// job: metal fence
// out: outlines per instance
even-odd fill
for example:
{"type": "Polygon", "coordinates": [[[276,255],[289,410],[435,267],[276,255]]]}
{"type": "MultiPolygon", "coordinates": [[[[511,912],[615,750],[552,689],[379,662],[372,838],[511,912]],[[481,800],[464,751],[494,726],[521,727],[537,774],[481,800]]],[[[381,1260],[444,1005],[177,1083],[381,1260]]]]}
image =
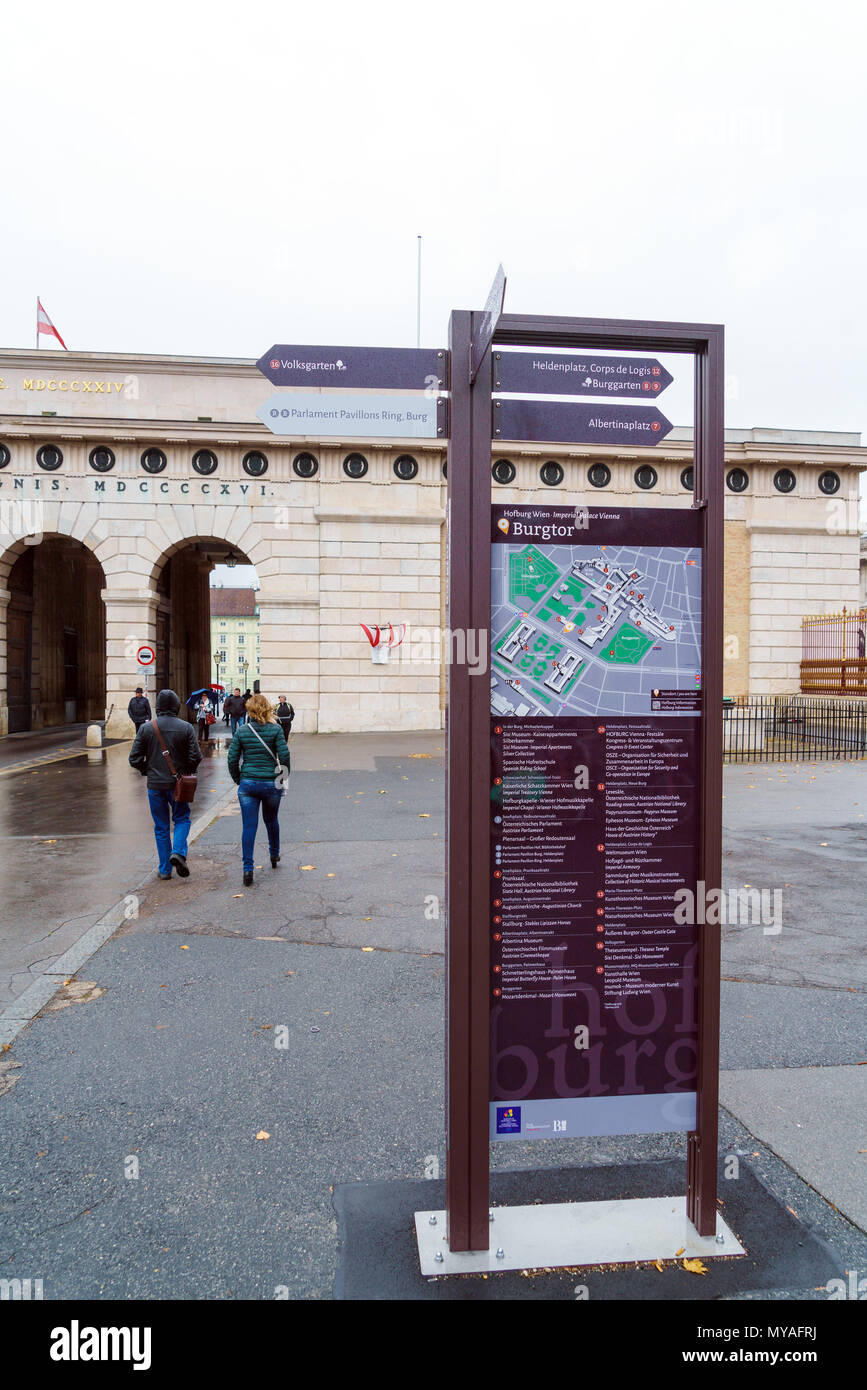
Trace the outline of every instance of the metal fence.
{"type": "Polygon", "coordinates": [[[835,693],[854,695],[867,693],[867,610],[848,611],[845,607],[841,613],[802,617],[801,691],[808,694],[835,693]]]}
{"type": "Polygon", "coordinates": [[[723,740],[724,760],[731,762],[764,762],[830,759],[857,759],[867,757],[867,701],[811,698],[800,696],[779,695],[749,698],[723,706],[723,740]]]}

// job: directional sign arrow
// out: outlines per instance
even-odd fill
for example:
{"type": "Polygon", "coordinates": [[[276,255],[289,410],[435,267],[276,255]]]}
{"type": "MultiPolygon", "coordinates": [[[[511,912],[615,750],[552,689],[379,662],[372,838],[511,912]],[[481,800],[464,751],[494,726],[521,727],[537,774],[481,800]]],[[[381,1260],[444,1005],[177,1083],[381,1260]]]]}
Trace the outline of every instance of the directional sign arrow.
{"type": "Polygon", "coordinates": [[[523,440],[620,445],[625,443],[644,446],[657,445],[674,426],[653,406],[599,403],[576,403],[514,399],[506,400],[495,399],[492,403],[492,437],[496,440],[523,440]]]}
{"type": "Polygon", "coordinates": [[[579,355],[510,352],[497,350],[493,357],[493,390],[515,393],[617,397],[633,401],[653,399],[669,386],[675,378],[656,360],[651,358],[598,356],[586,353],[579,355]]]}
{"type": "Polygon", "coordinates": [[[275,434],[320,438],[446,438],[448,434],[448,398],[381,393],[341,392],[333,391],[295,392],[275,393],[256,410],[257,417],[275,434]]]}
{"type": "Polygon", "coordinates": [[[444,349],[406,349],[402,348],[302,346],[275,344],[257,362],[257,368],[275,385],[287,387],[323,387],[348,389],[359,388],[405,390],[442,390],[448,387],[448,352],[444,349]]]}
{"type": "Polygon", "coordinates": [[[500,263],[491,286],[480,323],[471,345],[470,384],[474,382],[485,353],[493,337],[503,308],[506,284],[506,274],[500,263]]]}

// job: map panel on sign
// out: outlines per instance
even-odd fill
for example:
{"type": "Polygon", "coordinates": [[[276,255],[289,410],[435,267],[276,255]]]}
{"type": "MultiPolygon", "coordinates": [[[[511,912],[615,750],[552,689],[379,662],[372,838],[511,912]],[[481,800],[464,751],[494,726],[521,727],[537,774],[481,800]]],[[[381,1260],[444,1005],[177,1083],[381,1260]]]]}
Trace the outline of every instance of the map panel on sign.
{"type": "Polygon", "coordinates": [[[692,547],[617,545],[557,545],[532,541],[492,546],[491,711],[494,716],[541,717],[589,715],[698,714],[700,707],[700,648],[701,550],[692,547]]]}

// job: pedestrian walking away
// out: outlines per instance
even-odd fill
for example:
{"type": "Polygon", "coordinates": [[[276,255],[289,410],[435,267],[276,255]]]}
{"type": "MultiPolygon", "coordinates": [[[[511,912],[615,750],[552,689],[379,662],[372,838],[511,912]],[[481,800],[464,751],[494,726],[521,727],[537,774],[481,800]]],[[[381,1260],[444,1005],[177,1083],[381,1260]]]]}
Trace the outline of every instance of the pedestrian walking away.
{"type": "Polygon", "coordinates": [[[137,734],[141,725],[152,718],[152,713],[149,701],[143,694],[142,687],[137,687],[134,697],[130,701],[128,707],[128,714],[134,725],[137,734]]]}
{"type": "Polygon", "coordinates": [[[206,695],[202,694],[195,711],[197,720],[198,734],[199,740],[205,742],[209,741],[209,725],[211,713],[211,705],[206,695]]]}
{"type": "Polygon", "coordinates": [[[280,847],[278,813],[284,785],[290,771],[290,759],[285,737],[270,703],[264,695],[258,694],[250,697],[247,706],[247,722],[237,728],[228,752],[228,769],[237,786],[242,819],[243,882],[247,887],[253,883],[255,841],[258,828],[260,805],[267,832],[272,869],[276,868],[280,858],[280,847]]]}
{"type": "Polygon", "coordinates": [[[230,721],[230,729],[233,737],[238,727],[245,722],[245,702],[241,695],[240,688],[236,687],[233,694],[227,697],[224,704],[224,714],[230,721]]]}
{"type": "Polygon", "coordinates": [[[148,800],[151,813],[158,856],[160,879],[170,879],[174,867],[180,877],[188,878],[187,847],[190,824],[190,803],[176,799],[176,774],[191,775],[202,758],[192,724],[178,717],[181,702],[174,691],[166,689],[159,692],[156,702],[156,716],[154,720],[144,723],[138,731],[129,755],[129,764],[147,778],[148,800]],[[165,757],[158,735],[162,737],[170,758],[165,757]]]}
{"type": "Polygon", "coordinates": [[[287,740],[290,732],[295,713],[294,708],[291,703],[287,703],[285,696],[280,696],[278,705],[276,711],[276,717],[283,731],[284,736],[287,740]]]}

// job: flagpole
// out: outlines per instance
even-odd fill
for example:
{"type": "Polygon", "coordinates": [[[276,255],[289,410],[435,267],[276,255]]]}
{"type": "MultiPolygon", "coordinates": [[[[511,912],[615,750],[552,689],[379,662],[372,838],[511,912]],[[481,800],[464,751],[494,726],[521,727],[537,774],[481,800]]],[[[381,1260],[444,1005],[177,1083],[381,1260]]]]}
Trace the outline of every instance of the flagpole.
{"type": "Polygon", "coordinates": [[[39,343],[39,297],[37,297],[36,329],[36,348],[38,351],[39,343]]]}
{"type": "Polygon", "coordinates": [[[422,254],[422,238],[419,234],[417,238],[418,244],[418,262],[417,285],[417,347],[420,347],[420,327],[421,305],[421,276],[422,254]]]}

